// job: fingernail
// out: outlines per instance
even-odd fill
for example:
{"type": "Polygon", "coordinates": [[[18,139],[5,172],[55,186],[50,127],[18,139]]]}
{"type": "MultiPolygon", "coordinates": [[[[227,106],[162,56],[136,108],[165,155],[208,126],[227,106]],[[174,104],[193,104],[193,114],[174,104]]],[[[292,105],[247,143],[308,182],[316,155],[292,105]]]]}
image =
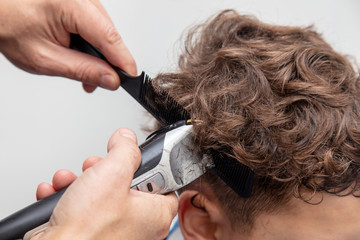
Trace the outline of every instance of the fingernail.
{"type": "Polygon", "coordinates": [[[119,131],[120,135],[121,135],[130,139],[136,143],[137,141],[136,135],[130,130],[128,129],[120,129],[119,131]]]}
{"type": "Polygon", "coordinates": [[[107,75],[103,75],[100,79],[99,86],[107,89],[111,89],[110,90],[114,89],[115,84],[115,80],[113,76],[106,74],[107,75]]]}

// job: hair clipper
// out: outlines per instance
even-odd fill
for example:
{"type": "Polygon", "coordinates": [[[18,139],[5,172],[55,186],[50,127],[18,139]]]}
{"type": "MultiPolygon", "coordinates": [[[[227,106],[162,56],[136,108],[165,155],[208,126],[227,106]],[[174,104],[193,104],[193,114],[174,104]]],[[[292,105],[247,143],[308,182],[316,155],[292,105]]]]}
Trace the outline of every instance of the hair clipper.
{"type": "MultiPolygon", "coordinates": [[[[205,171],[213,166],[212,162],[206,157],[199,156],[194,148],[192,137],[192,126],[191,121],[180,121],[175,123],[161,128],[157,131],[151,134],[143,144],[139,146],[142,154],[142,159],[140,167],[135,174],[130,188],[146,192],[163,194],[177,190],[190,183],[205,173],[205,171]]],[[[0,221],[0,240],[10,240],[21,238],[28,239],[45,230],[48,221],[58,201],[66,189],[64,189],[21,210],[0,221]]]]}

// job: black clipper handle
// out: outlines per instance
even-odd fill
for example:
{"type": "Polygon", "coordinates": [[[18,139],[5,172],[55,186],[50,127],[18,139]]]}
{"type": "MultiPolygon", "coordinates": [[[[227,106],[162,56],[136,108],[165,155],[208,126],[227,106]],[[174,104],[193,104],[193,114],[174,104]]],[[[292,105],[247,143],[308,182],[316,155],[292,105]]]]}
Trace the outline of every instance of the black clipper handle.
{"type": "Polygon", "coordinates": [[[48,197],[38,201],[19,211],[0,221],[0,240],[7,240],[22,239],[25,233],[49,221],[49,219],[57,203],[63,194],[66,190],[66,188],[55,193],[48,197]]]}

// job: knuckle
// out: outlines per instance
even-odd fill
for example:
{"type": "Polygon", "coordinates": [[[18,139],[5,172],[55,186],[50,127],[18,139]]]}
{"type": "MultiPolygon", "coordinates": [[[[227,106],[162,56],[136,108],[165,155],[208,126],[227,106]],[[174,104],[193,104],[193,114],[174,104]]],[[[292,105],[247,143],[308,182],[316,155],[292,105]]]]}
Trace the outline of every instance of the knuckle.
{"type": "Polygon", "coordinates": [[[58,0],[54,1],[46,1],[48,5],[48,7],[52,12],[56,14],[55,16],[61,17],[60,18],[60,20],[67,19],[66,17],[69,15],[69,9],[71,9],[74,7],[68,4],[70,3],[70,2],[66,0],[58,0]]]}
{"type": "Polygon", "coordinates": [[[122,43],[122,39],[120,35],[114,26],[111,24],[112,25],[108,26],[105,33],[107,34],[105,35],[107,43],[111,45],[121,44],[122,43]]]}
{"type": "MultiPolygon", "coordinates": [[[[77,22],[79,10],[84,8],[84,4],[86,4],[87,3],[83,0],[57,0],[57,2],[53,3],[53,11],[55,16],[58,16],[58,20],[67,31],[75,32],[78,33],[77,22]]],[[[46,1],[49,2],[54,2],[52,1],[46,1]]]]}
{"type": "Polygon", "coordinates": [[[93,69],[90,64],[89,64],[85,62],[78,62],[78,63],[74,68],[74,69],[69,68],[68,71],[70,76],[72,75],[74,79],[78,80],[82,82],[87,83],[94,84],[94,80],[90,77],[92,75],[90,74],[93,70],[93,69]]]}
{"type": "Polygon", "coordinates": [[[27,62],[31,62],[32,63],[28,65],[29,71],[35,73],[40,74],[44,74],[48,73],[45,66],[48,66],[44,63],[48,62],[47,60],[48,58],[46,54],[43,49],[43,48],[39,47],[41,48],[35,48],[38,50],[34,51],[30,51],[29,58],[31,58],[31,60],[27,62]]]}

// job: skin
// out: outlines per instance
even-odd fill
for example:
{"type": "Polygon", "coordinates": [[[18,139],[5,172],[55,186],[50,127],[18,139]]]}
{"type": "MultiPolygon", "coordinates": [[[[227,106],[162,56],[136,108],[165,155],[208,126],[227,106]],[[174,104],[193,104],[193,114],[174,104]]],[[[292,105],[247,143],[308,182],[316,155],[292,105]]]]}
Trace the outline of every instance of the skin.
{"type": "MultiPolygon", "coordinates": [[[[45,197],[66,186],[73,182],[64,194],[54,211],[47,229],[32,239],[163,239],[168,233],[170,224],[176,213],[178,201],[174,193],[166,196],[147,194],[129,189],[134,173],[141,161],[140,151],[136,143],[136,135],[128,129],[119,129],[111,138],[108,145],[108,154],[104,159],[93,157],[86,160],[83,167],[84,173],[78,178],[72,173],[68,171],[60,171],[55,174],[52,185],[43,183],[39,187],[37,194],[38,199],[45,197]],[[148,224],[149,215],[153,221],[151,225],[148,224]]],[[[99,49],[112,64],[121,68],[130,74],[136,75],[136,63],[100,2],[95,0],[0,0],[0,52],[14,64],[20,68],[31,73],[65,77],[81,81],[86,92],[93,92],[97,86],[113,90],[117,89],[120,84],[120,79],[114,70],[105,62],[101,60],[69,48],[70,42],[70,33],[79,34],[91,44],[99,49]]]]}
{"type": "Polygon", "coordinates": [[[213,196],[209,198],[195,190],[184,191],[180,197],[179,210],[179,222],[182,233],[186,240],[199,240],[222,239],[237,240],[241,239],[248,240],[301,240],[305,239],[334,240],[340,239],[345,240],[353,240],[360,239],[360,218],[359,214],[360,208],[360,199],[351,196],[341,197],[324,193],[317,193],[312,200],[317,203],[322,197],[323,201],[319,204],[310,204],[296,198],[293,198],[290,205],[276,213],[268,214],[262,214],[256,218],[252,231],[248,234],[243,234],[241,225],[236,227],[236,231],[230,227],[231,225],[230,221],[224,213],[220,205],[213,196]],[[190,204],[190,199],[198,193],[193,203],[201,209],[197,208],[190,204]]]}
{"type": "Polygon", "coordinates": [[[58,203],[49,222],[49,226],[45,232],[32,238],[32,240],[63,239],[111,239],[161,239],[165,238],[169,230],[171,222],[177,212],[178,201],[175,194],[163,195],[151,194],[129,189],[134,174],[141,161],[141,154],[136,142],[136,135],[128,129],[118,129],[108,142],[108,155],[103,159],[96,157],[88,158],[83,165],[83,174],[77,178],[74,174],[66,170],[58,171],[54,176],[52,185],[45,183],[40,184],[37,191],[38,200],[45,197],[66,186],[73,181],[58,203]]]}
{"type": "MultiPolygon", "coordinates": [[[[292,198],[289,205],[277,212],[269,214],[265,213],[256,218],[252,231],[248,234],[242,233],[242,226],[237,226],[236,230],[231,227],[231,223],[218,202],[209,189],[207,185],[203,182],[201,191],[193,190],[184,191],[180,196],[178,213],[179,219],[179,224],[183,235],[186,240],[219,240],[223,239],[236,240],[299,240],[308,239],[331,240],[343,239],[344,240],[353,240],[360,239],[360,218],[359,214],[360,208],[360,199],[352,196],[341,197],[324,193],[318,193],[311,199],[314,203],[318,202],[322,199],[321,204],[310,204],[296,198],[292,198]],[[195,194],[196,196],[193,202],[197,207],[193,206],[190,201],[195,194]]],[[[70,171],[62,170],[54,175],[53,186],[69,182],[74,175],[70,171]]],[[[101,161],[97,157],[89,158],[84,164],[84,168],[91,166],[93,162],[101,161]]],[[[38,189],[38,194],[42,194],[45,190],[42,183],[38,189]]]]}
{"type": "Polygon", "coordinates": [[[114,70],[104,61],[68,48],[70,41],[70,33],[80,34],[87,41],[102,51],[104,55],[112,64],[121,68],[130,74],[136,75],[136,65],[133,58],[104,8],[98,0],[0,0],[0,51],[16,66],[28,72],[56,76],[61,76],[81,81],[85,90],[90,93],[98,86],[108,89],[115,90],[120,86],[120,79],[114,70]]]}
{"type": "MultiPolygon", "coordinates": [[[[199,240],[222,239],[237,240],[241,239],[248,240],[299,240],[308,239],[331,240],[341,239],[346,240],[353,240],[360,239],[360,218],[359,214],[360,208],[360,199],[352,196],[341,197],[325,193],[317,193],[312,198],[312,204],[307,203],[297,198],[293,198],[287,206],[274,213],[264,213],[256,218],[252,231],[246,234],[242,231],[242,227],[237,225],[236,229],[231,228],[231,223],[213,194],[207,183],[196,180],[188,188],[196,190],[186,190],[180,196],[178,214],[180,227],[183,235],[186,240],[199,240]],[[193,201],[194,205],[191,204],[191,199],[196,195],[193,201]],[[196,186],[202,186],[200,192],[196,186]]],[[[47,191],[47,188],[51,189],[48,194],[53,193],[57,187],[61,188],[71,182],[76,176],[68,170],[62,170],[54,174],[53,185],[43,183],[39,185],[37,193],[41,194],[47,191]]],[[[83,170],[101,160],[97,157],[91,157],[84,162],[83,170]]]]}

